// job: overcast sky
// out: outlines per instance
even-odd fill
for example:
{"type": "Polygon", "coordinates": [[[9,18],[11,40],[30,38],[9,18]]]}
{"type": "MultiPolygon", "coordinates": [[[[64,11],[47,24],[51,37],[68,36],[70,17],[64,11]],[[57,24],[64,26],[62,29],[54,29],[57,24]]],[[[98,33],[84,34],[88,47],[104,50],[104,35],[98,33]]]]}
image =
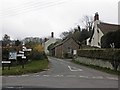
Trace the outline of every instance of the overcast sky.
{"type": "Polygon", "coordinates": [[[2,0],[0,11],[0,25],[1,29],[0,38],[1,39],[4,34],[8,34],[13,39],[23,39],[23,38],[32,36],[35,37],[48,37],[52,31],[55,33],[55,37],[59,37],[61,32],[66,31],[67,31],[71,28],[74,28],[77,24],[81,25],[82,28],[83,26],[81,22],[82,19],[84,15],[94,16],[95,12],[98,12],[100,16],[100,20],[105,22],[118,24],[118,1],[120,0],[2,0]]]}

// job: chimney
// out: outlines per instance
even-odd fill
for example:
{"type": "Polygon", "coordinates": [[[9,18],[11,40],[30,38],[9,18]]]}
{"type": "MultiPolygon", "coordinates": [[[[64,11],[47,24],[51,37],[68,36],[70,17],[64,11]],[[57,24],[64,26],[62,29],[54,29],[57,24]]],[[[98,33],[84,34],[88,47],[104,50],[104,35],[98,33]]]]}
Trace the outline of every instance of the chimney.
{"type": "Polygon", "coordinates": [[[44,38],[44,42],[45,42],[49,39],[46,38],[44,38]]]}
{"type": "Polygon", "coordinates": [[[94,21],[99,20],[99,16],[98,12],[96,12],[94,17],[94,21]]]}
{"type": "Polygon", "coordinates": [[[79,25],[78,26],[78,30],[81,31],[81,29],[79,25]]]}
{"type": "Polygon", "coordinates": [[[54,38],[54,32],[51,32],[51,38],[54,38]]]}

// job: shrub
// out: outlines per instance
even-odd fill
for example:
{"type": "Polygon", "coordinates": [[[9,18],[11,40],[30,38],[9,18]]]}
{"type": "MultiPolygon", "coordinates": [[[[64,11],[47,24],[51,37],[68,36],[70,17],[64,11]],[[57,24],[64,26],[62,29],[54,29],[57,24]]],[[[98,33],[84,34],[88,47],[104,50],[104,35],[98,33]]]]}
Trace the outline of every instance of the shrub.
{"type": "Polygon", "coordinates": [[[2,60],[8,60],[9,54],[9,48],[2,48],[2,60]]]}
{"type": "Polygon", "coordinates": [[[42,45],[36,45],[32,48],[32,52],[30,53],[30,57],[33,61],[34,60],[46,59],[47,57],[44,52],[44,47],[43,49],[42,45]]]}
{"type": "Polygon", "coordinates": [[[78,50],[78,56],[90,58],[101,59],[105,61],[106,60],[110,62],[116,71],[117,69],[120,64],[120,49],[87,49],[89,50],[85,49],[80,49],[82,50],[78,50]]]}

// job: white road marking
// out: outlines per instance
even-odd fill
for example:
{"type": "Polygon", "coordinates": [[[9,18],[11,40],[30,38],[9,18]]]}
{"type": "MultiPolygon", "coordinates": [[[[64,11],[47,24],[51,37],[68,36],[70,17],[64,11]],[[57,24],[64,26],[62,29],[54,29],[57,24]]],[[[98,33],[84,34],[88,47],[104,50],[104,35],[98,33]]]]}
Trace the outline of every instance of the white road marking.
{"type": "Polygon", "coordinates": [[[69,71],[82,71],[84,70],[74,67],[69,66],[67,67],[71,70],[69,71]]]}
{"type": "Polygon", "coordinates": [[[97,77],[94,76],[91,78],[96,79],[103,79],[103,77],[101,76],[95,76],[97,77]]]}
{"type": "Polygon", "coordinates": [[[71,63],[60,59],[55,59],[61,62],[69,63],[71,63]]]}
{"type": "MultiPolygon", "coordinates": [[[[68,77],[75,77],[86,78],[99,79],[105,79],[101,76],[96,76],[90,77],[86,76],[82,76],[70,75],[65,76],[68,77]]],[[[63,75],[42,75],[45,77],[51,77],[49,76],[56,77],[66,77],[63,75]]],[[[20,75],[22,76],[7,76],[12,78],[13,77],[13,78],[16,77],[26,77],[30,75],[20,75]]],[[[114,80],[118,80],[118,78],[112,77],[106,77],[107,79],[114,80]]],[[[39,77],[41,75],[34,75],[35,77],[39,77]]]]}
{"type": "Polygon", "coordinates": [[[10,77],[17,77],[15,76],[7,76],[10,77]]]}
{"type": "Polygon", "coordinates": [[[63,77],[65,75],[54,75],[56,76],[52,76],[55,77],[63,77]]]}
{"type": "Polygon", "coordinates": [[[5,87],[11,89],[15,88],[16,90],[16,88],[19,89],[24,88],[22,86],[20,87],[5,87]]]}
{"type": "Polygon", "coordinates": [[[35,75],[37,77],[41,75],[35,75]]]}
{"type": "Polygon", "coordinates": [[[68,75],[65,77],[76,77],[76,75],[68,75]]]}
{"type": "Polygon", "coordinates": [[[87,76],[78,76],[81,78],[90,78],[87,76]]]}
{"type": "Polygon", "coordinates": [[[22,77],[20,76],[15,76],[18,77],[22,77]]]}
{"type": "Polygon", "coordinates": [[[112,77],[105,77],[108,79],[114,80],[118,80],[118,78],[112,77]]]}
{"type": "Polygon", "coordinates": [[[45,77],[49,77],[51,75],[42,75],[45,77]]]}
{"type": "Polygon", "coordinates": [[[11,89],[16,87],[7,87],[5,88],[10,88],[11,89]]]}
{"type": "MultiPolygon", "coordinates": [[[[118,80],[118,78],[116,77],[107,77],[99,76],[95,76],[89,77],[91,76],[87,76],[79,75],[81,76],[71,75],[43,75],[45,77],[50,77],[50,76],[55,78],[56,77],[62,77],[60,78],[64,77],[68,77],[71,78],[69,77],[74,78],[79,77],[80,78],[93,79],[105,79],[114,80],[118,80]]],[[[4,77],[12,78],[21,77],[25,77],[30,76],[30,75],[21,75],[19,76],[1,76],[4,77]]],[[[31,75],[32,76],[33,76],[37,77],[42,76],[38,74],[39,75],[31,75]]]]}
{"type": "Polygon", "coordinates": [[[22,77],[26,77],[30,75],[21,75],[22,77]]]}

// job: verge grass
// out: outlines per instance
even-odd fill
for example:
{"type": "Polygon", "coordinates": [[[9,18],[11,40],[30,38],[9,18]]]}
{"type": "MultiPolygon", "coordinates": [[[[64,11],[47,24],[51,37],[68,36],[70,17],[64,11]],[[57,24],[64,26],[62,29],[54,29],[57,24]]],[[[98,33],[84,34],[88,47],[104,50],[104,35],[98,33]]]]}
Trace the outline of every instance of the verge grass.
{"type": "Polygon", "coordinates": [[[6,69],[2,70],[2,75],[20,75],[30,73],[36,73],[41,71],[45,71],[43,70],[48,69],[48,66],[49,62],[46,58],[45,60],[32,60],[32,61],[27,63],[27,64],[24,65],[24,67],[23,69],[21,65],[11,67],[9,71],[7,67],[4,68],[6,69]]]}

